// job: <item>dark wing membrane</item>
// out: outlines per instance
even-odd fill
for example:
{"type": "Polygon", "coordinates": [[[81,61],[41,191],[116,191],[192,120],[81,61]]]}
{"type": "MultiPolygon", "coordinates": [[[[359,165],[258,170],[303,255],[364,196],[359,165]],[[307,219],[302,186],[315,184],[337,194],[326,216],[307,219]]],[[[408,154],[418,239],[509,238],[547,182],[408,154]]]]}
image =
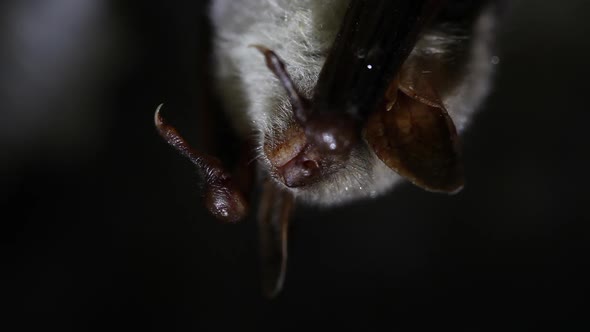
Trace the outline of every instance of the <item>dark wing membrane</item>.
{"type": "Polygon", "coordinates": [[[392,79],[415,45],[418,35],[445,1],[437,0],[352,0],[350,4],[336,39],[323,67],[313,96],[313,113],[337,113],[363,119],[376,107],[392,79]]]}

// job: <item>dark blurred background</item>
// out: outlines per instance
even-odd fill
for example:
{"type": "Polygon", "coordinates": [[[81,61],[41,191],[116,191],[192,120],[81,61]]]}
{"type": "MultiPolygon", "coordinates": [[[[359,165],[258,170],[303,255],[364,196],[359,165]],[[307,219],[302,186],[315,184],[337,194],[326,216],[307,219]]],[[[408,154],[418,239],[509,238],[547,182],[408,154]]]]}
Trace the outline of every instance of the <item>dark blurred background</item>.
{"type": "Polygon", "coordinates": [[[22,329],[55,327],[63,331],[142,330],[146,331],[239,330],[297,330],[312,326],[384,326],[388,330],[410,331],[448,327],[458,331],[521,331],[547,327],[572,329],[589,328],[588,306],[589,200],[588,87],[590,48],[588,44],[590,1],[516,1],[500,27],[496,84],[492,94],[463,136],[467,183],[460,195],[449,197],[425,192],[406,184],[384,197],[330,210],[298,209],[291,232],[290,259],[284,293],[272,302],[260,296],[256,225],[252,218],[236,225],[224,225],[210,218],[201,205],[194,168],[161,140],[154,130],[152,116],[157,105],[165,101],[165,114],[194,145],[200,145],[198,128],[208,81],[205,51],[209,44],[203,2],[187,1],[11,0],[0,3],[0,190],[2,209],[3,297],[12,309],[4,312],[22,329]]]}

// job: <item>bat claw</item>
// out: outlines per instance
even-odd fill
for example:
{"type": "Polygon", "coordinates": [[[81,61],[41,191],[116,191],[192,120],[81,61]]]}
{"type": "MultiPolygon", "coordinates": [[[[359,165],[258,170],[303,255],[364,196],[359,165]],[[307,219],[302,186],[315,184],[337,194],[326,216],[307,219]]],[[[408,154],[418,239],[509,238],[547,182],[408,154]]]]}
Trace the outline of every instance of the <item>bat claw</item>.
{"type": "Polygon", "coordinates": [[[165,103],[162,103],[157,106],[154,116],[154,122],[156,126],[156,127],[160,127],[164,124],[161,116],[160,111],[164,104],[165,103]]]}

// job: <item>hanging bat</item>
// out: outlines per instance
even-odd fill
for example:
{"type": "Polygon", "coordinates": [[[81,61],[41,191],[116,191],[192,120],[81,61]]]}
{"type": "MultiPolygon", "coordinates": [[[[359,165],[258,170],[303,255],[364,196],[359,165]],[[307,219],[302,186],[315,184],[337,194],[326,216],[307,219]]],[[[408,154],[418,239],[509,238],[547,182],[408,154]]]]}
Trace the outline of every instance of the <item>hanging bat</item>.
{"type": "MultiPolygon", "coordinates": [[[[459,134],[489,90],[494,59],[492,53],[495,4],[484,1],[392,0],[251,0],[245,1],[215,0],[211,2],[210,13],[214,36],[215,82],[232,126],[242,139],[250,143],[256,162],[256,174],[260,195],[257,213],[265,294],[275,296],[281,289],[286,270],[288,220],[295,203],[331,206],[382,195],[406,180],[428,191],[452,194],[460,191],[464,184],[459,134]]],[[[248,213],[250,202],[248,192],[224,165],[215,158],[192,149],[173,127],[165,122],[158,109],[155,116],[156,127],[163,138],[194,163],[203,180],[204,203],[212,214],[223,221],[236,222],[248,213]]]]}

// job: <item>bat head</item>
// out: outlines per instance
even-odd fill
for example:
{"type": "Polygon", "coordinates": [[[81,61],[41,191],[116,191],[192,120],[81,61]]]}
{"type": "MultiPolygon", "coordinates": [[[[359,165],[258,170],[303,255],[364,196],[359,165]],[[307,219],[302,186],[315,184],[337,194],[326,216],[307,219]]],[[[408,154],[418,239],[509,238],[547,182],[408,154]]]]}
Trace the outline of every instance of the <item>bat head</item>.
{"type": "Polygon", "coordinates": [[[286,98],[279,103],[280,125],[262,130],[262,160],[272,177],[282,186],[291,191],[301,200],[318,205],[331,205],[382,194],[404,179],[428,191],[454,193],[464,187],[458,134],[487,93],[492,75],[491,33],[493,20],[490,11],[482,13],[470,30],[457,31],[445,25],[433,27],[425,31],[376,108],[365,118],[358,121],[342,116],[334,117],[310,112],[312,100],[305,97],[310,91],[299,92],[297,81],[293,82],[274,53],[269,61],[269,50],[261,49],[267,57],[267,65],[279,80],[286,93],[286,98]]]}

